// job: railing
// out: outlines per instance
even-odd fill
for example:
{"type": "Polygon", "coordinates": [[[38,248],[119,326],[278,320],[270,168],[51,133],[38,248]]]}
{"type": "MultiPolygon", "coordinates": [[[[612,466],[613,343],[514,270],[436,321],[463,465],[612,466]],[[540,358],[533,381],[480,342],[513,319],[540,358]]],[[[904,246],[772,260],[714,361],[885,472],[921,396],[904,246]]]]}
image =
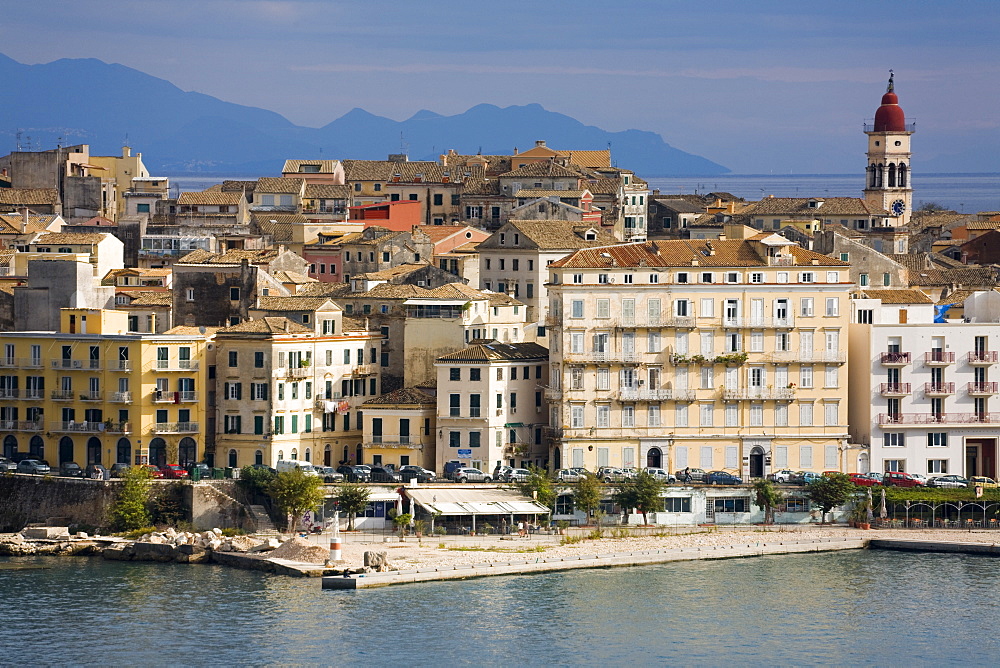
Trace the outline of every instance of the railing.
{"type": "Polygon", "coordinates": [[[633,352],[620,352],[598,351],[590,350],[592,351],[566,353],[565,356],[568,361],[605,362],[622,362],[637,363],[639,360],[639,353],[633,352]]]}
{"type": "Polygon", "coordinates": [[[180,360],[174,361],[157,359],[154,368],[158,370],[173,371],[197,370],[199,365],[198,361],[194,360],[180,360]]]}
{"type": "Polygon", "coordinates": [[[51,368],[56,369],[73,369],[77,370],[90,369],[101,369],[101,361],[98,359],[83,360],[61,359],[53,359],[51,362],[51,368]]]}
{"type": "Polygon", "coordinates": [[[199,424],[195,422],[180,422],[176,423],[157,423],[153,425],[151,431],[156,434],[175,433],[197,433],[199,430],[199,424]]]}
{"type": "Polygon", "coordinates": [[[7,399],[15,399],[19,398],[19,389],[0,389],[0,400],[7,399]]]}
{"type": "Polygon", "coordinates": [[[312,375],[312,371],[311,367],[305,366],[307,367],[289,368],[285,369],[281,372],[284,377],[290,379],[302,379],[310,377],[312,375]]]}
{"type": "Polygon", "coordinates": [[[80,394],[80,400],[85,401],[102,401],[102,393],[98,391],[88,391],[80,394]]]}
{"type": "Polygon", "coordinates": [[[125,391],[121,392],[113,392],[109,393],[108,398],[108,402],[119,403],[128,403],[132,402],[132,393],[129,391],[125,391]]]}
{"type": "Polygon", "coordinates": [[[658,389],[630,389],[626,388],[614,392],[612,396],[618,401],[627,402],[652,401],[685,400],[693,400],[696,393],[692,390],[658,389]]]}
{"type": "Polygon", "coordinates": [[[424,446],[418,441],[388,440],[378,441],[374,441],[362,443],[364,448],[400,449],[405,449],[422,450],[424,446]]]}
{"type": "Polygon", "coordinates": [[[880,355],[880,362],[885,365],[897,365],[895,364],[903,365],[911,363],[911,352],[882,352],[880,355]]]}
{"type": "Polygon", "coordinates": [[[880,394],[884,396],[901,396],[911,394],[911,383],[880,383],[880,394]]]}
{"type": "Polygon", "coordinates": [[[846,353],[838,351],[815,351],[811,350],[805,351],[778,351],[765,354],[765,359],[772,363],[791,363],[795,362],[806,363],[844,363],[846,360],[846,353]]]}
{"type": "MultiPolygon", "coordinates": [[[[863,123],[863,132],[876,132],[874,124],[863,123]]],[[[904,132],[915,132],[915,123],[910,123],[908,124],[904,124],[904,132]]]]}
{"type": "Polygon", "coordinates": [[[1000,412],[985,412],[983,413],[913,413],[879,414],[877,419],[880,425],[913,425],[936,424],[1000,424],[1000,412]]]}
{"type": "Polygon", "coordinates": [[[967,392],[971,395],[989,395],[996,394],[998,390],[998,382],[969,382],[967,385],[967,392]]]}
{"type": "Polygon", "coordinates": [[[723,328],[794,328],[794,317],[789,316],[785,317],[725,317],[721,320],[723,328]]]}
{"type": "Polygon", "coordinates": [[[542,429],[544,437],[550,440],[560,440],[563,436],[563,429],[555,427],[547,426],[543,426],[542,429]]]}
{"type": "Polygon", "coordinates": [[[5,431],[20,431],[39,432],[43,430],[43,423],[40,421],[30,421],[4,420],[0,422],[0,430],[5,431]]]}
{"type": "Polygon", "coordinates": [[[562,390],[550,388],[546,388],[544,391],[544,397],[546,401],[559,401],[562,397],[562,390]]]}
{"type": "Polygon", "coordinates": [[[998,359],[998,351],[972,351],[967,354],[967,360],[970,365],[989,365],[997,363],[998,359]]]}
{"type": "Polygon", "coordinates": [[[74,393],[72,390],[52,390],[50,396],[52,400],[69,400],[73,399],[74,393]]]}
{"type": "Polygon", "coordinates": [[[778,388],[751,387],[747,388],[723,389],[723,400],[791,400],[795,398],[796,388],[778,388]]]}
{"type": "Polygon", "coordinates": [[[17,368],[21,369],[26,368],[41,368],[43,365],[41,358],[23,358],[5,357],[0,359],[0,367],[7,368],[17,368]]]}
{"type": "Polygon", "coordinates": [[[130,360],[116,360],[108,363],[108,370],[113,371],[132,371],[132,365],[130,360]]]}
{"type": "Polygon", "coordinates": [[[643,316],[630,318],[626,317],[616,319],[612,321],[612,326],[618,328],[677,328],[688,329],[696,327],[696,318],[693,316],[675,316],[665,315],[660,317],[653,317],[643,316]]]}
{"type": "Polygon", "coordinates": [[[50,424],[50,431],[67,432],[84,432],[93,433],[105,431],[106,427],[105,422],[89,422],[85,421],[81,422],[73,421],[61,421],[50,424]]]}
{"type": "Polygon", "coordinates": [[[25,389],[23,393],[21,398],[25,400],[40,400],[44,399],[44,390],[36,389],[25,389]]]}
{"type": "Polygon", "coordinates": [[[372,375],[375,373],[375,369],[374,365],[368,364],[364,364],[362,365],[355,365],[351,370],[351,374],[357,376],[361,376],[372,375]]]}
{"type": "Polygon", "coordinates": [[[924,395],[947,395],[954,394],[955,388],[955,382],[942,382],[940,383],[928,382],[924,384],[924,395]]]}
{"type": "Polygon", "coordinates": [[[937,350],[933,351],[925,352],[923,356],[923,362],[927,365],[943,365],[955,363],[955,353],[937,350]]]}
{"type": "Polygon", "coordinates": [[[788,255],[783,255],[779,256],[768,256],[768,266],[775,267],[790,267],[795,266],[795,260],[794,256],[788,255]]]}
{"type": "Polygon", "coordinates": [[[154,403],[167,403],[192,402],[198,400],[198,393],[193,391],[166,391],[153,389],[152,396],[154,403]]]}
{"type": "Polygon", "coordinates": [[[563,321],[561,314],[547,314],[544,320],[545,325],[550,327],[555,326],[560,326],[563,321]]]}

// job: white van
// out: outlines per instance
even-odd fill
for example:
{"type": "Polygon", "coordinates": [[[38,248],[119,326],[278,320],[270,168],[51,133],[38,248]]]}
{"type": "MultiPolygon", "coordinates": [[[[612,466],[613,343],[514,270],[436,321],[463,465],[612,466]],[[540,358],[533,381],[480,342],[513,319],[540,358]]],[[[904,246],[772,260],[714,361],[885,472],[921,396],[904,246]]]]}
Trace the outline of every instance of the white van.
{"type": "Polygon", "coordinates": [[[318,474],[314,467],[310,462],[302,460],[279,460],[276,465],[276,469],[278,473],[291,471],[296,469],[300,469],[308,475],[318,475],[318,474]]]}

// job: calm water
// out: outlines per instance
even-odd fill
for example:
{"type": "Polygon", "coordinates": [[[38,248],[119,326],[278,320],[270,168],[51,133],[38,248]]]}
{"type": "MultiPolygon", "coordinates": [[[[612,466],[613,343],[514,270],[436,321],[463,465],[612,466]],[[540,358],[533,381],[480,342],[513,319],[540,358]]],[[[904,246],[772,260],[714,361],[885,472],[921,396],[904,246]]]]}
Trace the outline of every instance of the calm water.
{"type": "Polygon", "coordinates": [[[854,551],[574,572],[413,585],[355,592],[322,591],[318,580],[291,579],[218,567],[107,562],[82,558],[0,558],[0,664],[232,665],[312,664],[345,665],[650,665],[935,664],[994,665],[1000,644],[996,628],[1000,603],[1000,575],[992,558],[854,551]],[[4,570],[7,564],[41,564],[45,570],[4,570]]]}
{"type": "MultiPolygon", "coordinates": [[[[772,195],[779,197],[831,197],[836,196],[861,197],[864,182],[863,173],[850,175],[737,175],[677,178],[649,178],[650,186],[666,194],[723,191],[751,200],[772,195]]],[[[1000,210],[1000,174],[917,174],[914,178],[914,207],[926,202],[934,202],[946,208],[969,213],[1000,210]]],[[[187,175],[170,177],[171,187],[183,191],[199,191],[228,179],[243,180],[256,180],[260,174],[239,174],[235,175],[187,175]]]]}

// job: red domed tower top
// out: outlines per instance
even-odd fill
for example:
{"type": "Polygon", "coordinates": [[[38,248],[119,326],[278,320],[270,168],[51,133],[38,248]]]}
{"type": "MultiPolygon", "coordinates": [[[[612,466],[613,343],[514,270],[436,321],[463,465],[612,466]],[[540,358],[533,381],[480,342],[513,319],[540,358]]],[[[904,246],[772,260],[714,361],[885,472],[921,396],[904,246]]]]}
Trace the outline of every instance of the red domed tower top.
{"type": "Polygon", "coordinates": [[[891,70],[886,93],[882,96],[881,105],[875,113],[873,131],[878,132],[906,132],[904,111],[898,104],[898,98],[894,91],[893,75],[891,70]]]}

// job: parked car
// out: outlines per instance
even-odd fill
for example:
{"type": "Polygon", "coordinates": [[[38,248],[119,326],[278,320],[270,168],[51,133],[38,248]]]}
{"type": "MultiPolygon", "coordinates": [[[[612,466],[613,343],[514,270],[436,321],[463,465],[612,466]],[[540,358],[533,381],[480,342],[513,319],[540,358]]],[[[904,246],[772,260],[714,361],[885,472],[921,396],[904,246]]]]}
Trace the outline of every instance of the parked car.
{"type": "Polygon", "coordinates": [[[392,469],[384,466],[375,466],[370,469],[369,479],[371,482],[392,483],[401,482],[402,480],[401,475],[392,469]]]}
{"type": "Polygon", "coordinates": [[[638,472],[639,471],[635,468],[630,467],[626,467],[621,469],[622,473],[627,479],[631,479],[635,478],[638,472]]]}
{"type": "Polygon", "coordinates": [[[624,471],[618,468],[610,467],[600,467],[597,471],[596,476],[598,479],[606,483],[617,482],[621,482],[628,479],[624,471]]]}
{"type": "Polygon", "coordinates": [[[883,473],[876,471],[871,471],[864,475],[866,475],[872,478],[877,481],[877,484],[881,485],[883,480],[883,473]]]}
{"type": "Polygon", "coordinates": [[[366,482],[370,480],[370,475],[368,471],[357,466],[344,465],[337,467],[336,472],[341,473],[348,482],[366,482]]]}
{"type": "Polygon", "coordinates": [[[463,466],[461,462],[457,460],[452,460],[445,463],[443,471],[444,478],[454,480],[454,474],[456,470],[462,468],[463,466]]]}
{"type": "Polygon", "coordinates": [[[742,479],[736,475],[726,471],[711,471],[706,476],[705,483],[712,485],[735,485],[742,484],[742,479]]]}
{"type": "Polygon", "coordinates": [[[904,472],[895,471],[893,472],[887,472],[883,474],[883,480],[882,484],[885,486],[914,487],[923,486],[923,483],[909,474],[904,472]]]}
{"type": "Polygon", "coordinates": [[[938,488],[964,488],[969,486],[969,480],[959,475],[944,475],[942,476],[934,477],[929,480],[926,486],[938,488]]]}
{"type": "Polygon", "coordinates": [[[17,462],[10,459],[4,457],[0,457],[0,473],[5,472],[16,472],[17,468],[17,462]]]}
{"type": "Polygon", "coordinates": [[[687,482],[686,476],[690,476],[690,481],[695,482],[704,482],[706,474],[705,470],[701,468],[688,467],[688,468],[679,470],[674,473],[678,481],[687,482]]]}
{"type": "Polygon", "coordinates": [[[665,469],[653,467],[648,467],[644,470],[656,479],[666,483],[676,482],[676,477],[668,473],[665,469]]]}
{"type": "Polygon", "coordinates": [[[160,466],[160,470],[164,479],[184,479],[188,478],[188,472],[183,467],[176,465],[164,465],[160,466]]]}
{"type": "Polygon", "coordinates": [[[573,467],[569,469],[578,473],[583,476],[594,475],[594,474],[584,467],[573,467]]]}
{"type": "Polygon", "coordinates": [[[17,472],[25,474],[46,474],[50,473],[50,467],[42,461],[35,459],[24,459],[17,464],[17,472]]]}
{"type": "Polygon", "coordinates": [[[527,481],[531,474],[531,471],[524,468],[513,468],[508,471],[503,479],[504,481],[510,483],[527,481]]]}
{"type": "Polygon", "coordinates": [[[783,469],[773,473],[768,476],[774,483],[785,484],[789,483],[796,473],[790,469],[783,469]]]}
{"type": "Polygon", "coordinates": [[[92,479],[101,479],[106,480],[110,477],[106,468],[100,464],[89,464],[85,470],[85,477],[92,479]]]}
{"type": "Polygon", "coordinates": [[[920,482],[921,486],[926,486],[928,481],[927,476],[917,473],[909,473],[910,476],[920,482]]]}
{"type": "Polygon", "coordinates": [[[879,485],[879,481],[867,474],[852,473],[848,475],[850,479],[856,486],[869,487],[879,485]]]}
{"type": "Polygon", "coordinates": [[[75,462],[63,462],[60,466],[59,475],[65,477],[78,477],[80,478],[84,477],[84,470],[75,462]]]}
{"type": "Polygon", "coordinates": [[[492,480],[491,476],[475,468],[470,468],[465,467],[455,470],[455,480],[460,483],[475,482],[489,482],[492,480]]]}
{"type": "Polygon", "coordinates": [[[578,482],[586,476],[573,469],[560,469],[555,476],[556,480],[560,482],[578,482]]]}
{"type": "Polygon", "coordinates": [[[817,473],[809,471],[797,471],[789,481],[791,484],[802,485],[807,485],[819,480],[822,476],[817,473]]]}
{"type": "Polygon", "coordinates": [[[998,488],[998,483],[990,477],[982,476],[973,476],[969,478],[969,487],[979,486],[986,488],[998,488]]]}
{"type": "Polygon", "coordinates": [[[124,472],[130,468],[130,464],[126,463],[119,462],[112,464],[109,470],[110,477],[115,478],[119,478],[123,476],[124,472]]]}
{"type": "Polygon", "coordinates": [[[436,474],[432,471],[416,465],[405,465],[400,467],[398,472],[403,482],[416,479],[418,483],[432,482],[436,480],[436,474]]]}
{"type": "Polygon", "coordinates": [[[324,466],[316,466],[315,470],[318,475],[323,478],[325,483],[342,482],[346,478],[343,474],[338,472],[334,467],[324,466]]]}
{"type": "MultiPolygon", "coordinates": [[[[195,476],[195,470],[197,470],[199,479],[203,480],[212,478],[213,472],[213,468],[202,462],[191,464],[188,468],[189,477],[194,478],[195,476]]],[[[112,468],[112,476],[114,472],[112,468]]]]}

